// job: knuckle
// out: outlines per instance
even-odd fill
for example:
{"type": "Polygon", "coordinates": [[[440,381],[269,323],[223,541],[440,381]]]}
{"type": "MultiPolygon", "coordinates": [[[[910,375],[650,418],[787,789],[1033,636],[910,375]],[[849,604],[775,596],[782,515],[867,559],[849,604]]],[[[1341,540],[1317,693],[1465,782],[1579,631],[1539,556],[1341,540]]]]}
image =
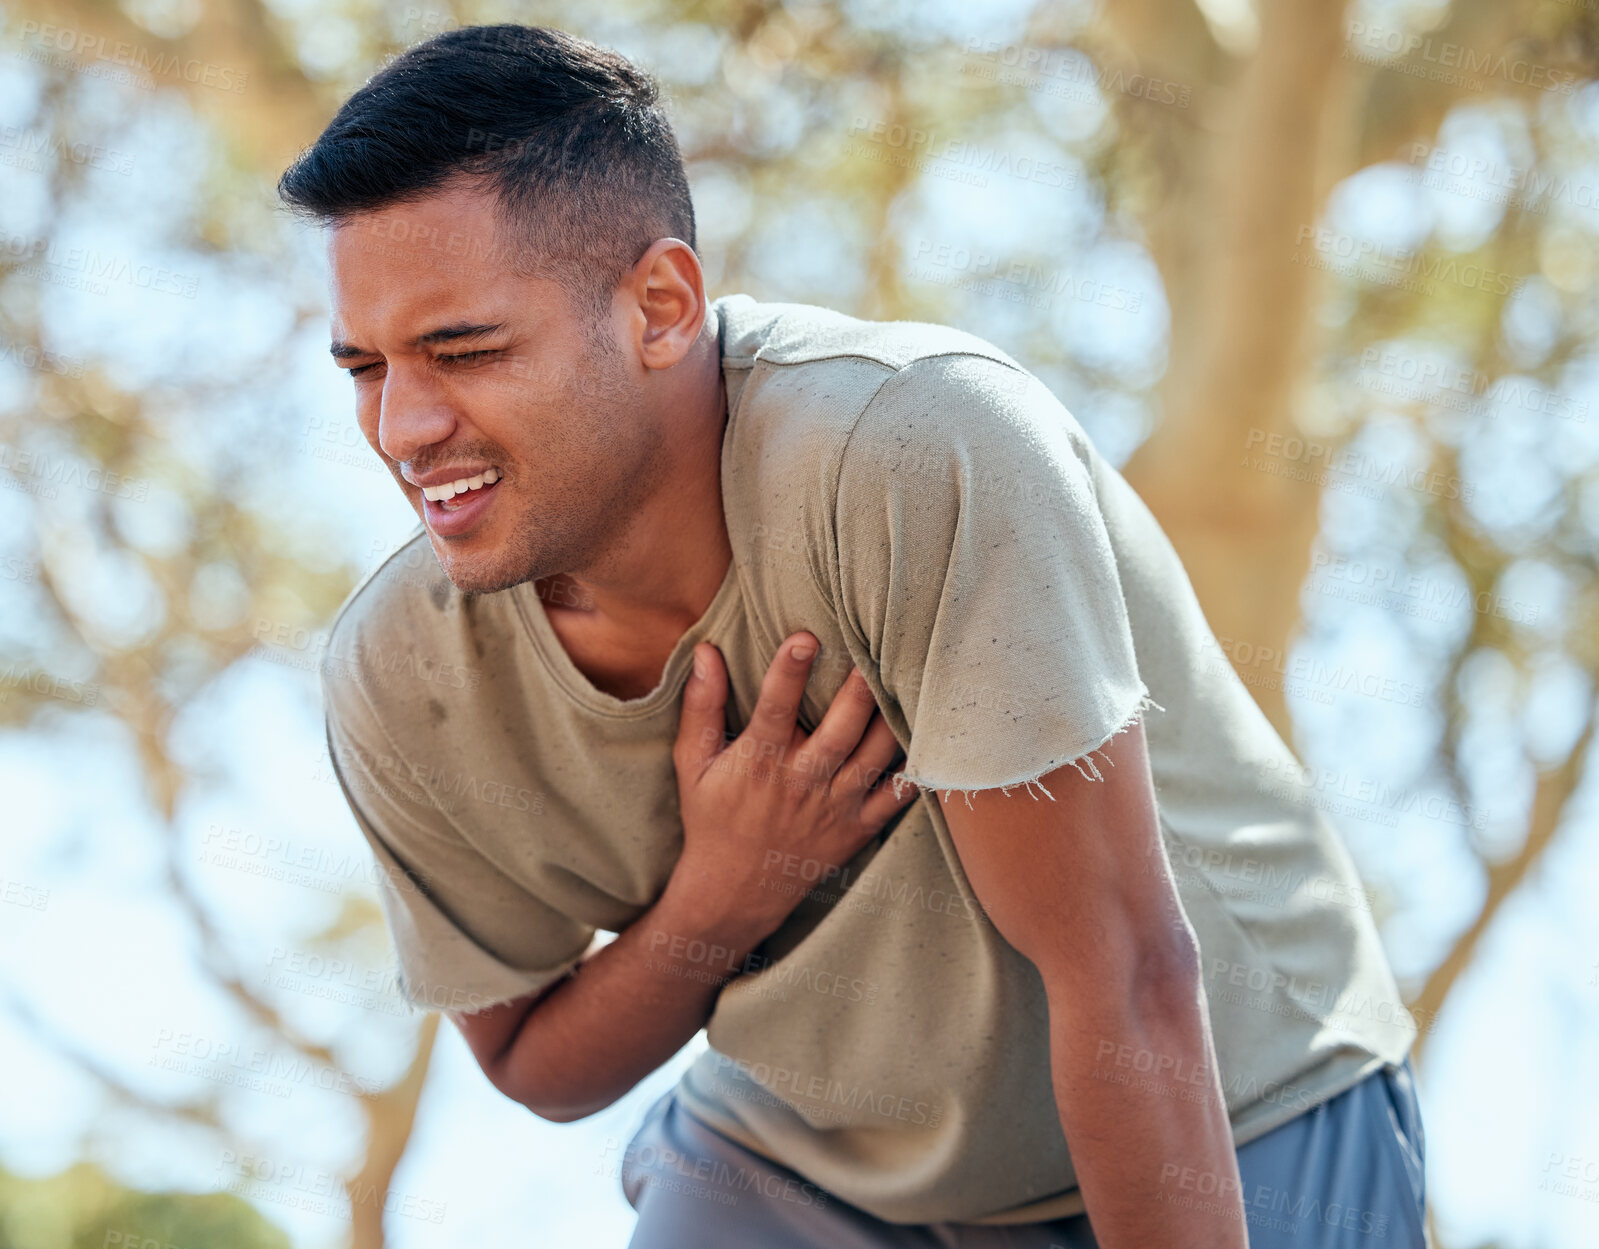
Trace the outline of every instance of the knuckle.
{"type": "Polygon", "coordinates": [[[848,700],[858,704],[875,706],[875,698],[869,685],[856,668],[852,668],[835,695],[835,700],[848,700]]]}
{"type": "Polygon", "coordinates": [[[874,693],[863,677],[857,676],[847,683],[852,695],[862,706],[876,710],[877,706],[874,693]]]}
{"type": "Polygon", "coordinates": [[[799,705],[798,701],[778,696],[762,697],[759,709],[763,709],[763,714],[773,718],[782,719],[789,719],[797,713],[799,705]]]}

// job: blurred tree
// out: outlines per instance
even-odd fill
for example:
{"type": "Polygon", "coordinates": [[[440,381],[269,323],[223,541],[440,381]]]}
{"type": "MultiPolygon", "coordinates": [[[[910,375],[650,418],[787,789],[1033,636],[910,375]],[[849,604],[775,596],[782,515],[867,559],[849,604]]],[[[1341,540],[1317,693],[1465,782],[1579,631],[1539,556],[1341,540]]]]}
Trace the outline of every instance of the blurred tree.
{"type": "MultiPolygon", "coordinates": [[[[1039,371],[1094,432],[1128,443],[1127,473],[1178,546],[1215,630],[1269,718],[1299,747],[1284,657],[1326,632],[1305,603],[1317,553],[1361,554],[1328,520],[1360,488],[1383,559],[1465,590],[1447,629],[1420,630],[1394,609],[1439,722],[1413,777],[1477,811],[1506,767],[1524,782],[1524,801],[1490,828],[1468,820],[1459,836],[1479,863],[1483,899],[1412,994],[1424,1039],[1500,913],[1572,817],[1592,738],[1599,482],[1577,439],[1583,359],[1594,329],[1595,224],[1558,182],[1597,153],[1577,101],[1594,73],[1599,19],[1588,5],[1485,0],[1403,5],[1042,2],[981,24],[884,0],[636,0],[599,13],[575,3],[378,6],[354,0],[316,7],[220,0],[192,7],[64,1],[24,5],[7,38],[50,74],[36,127],[71,140],[74,78],[109,45],[139,48],[158,91],[179,93],[218,140],[202,212],[179,241],[195,255],[246,253],[282,265],[285,244],[264,225],[269,184],[348,92],[390,53],[438,30],[485,19],[548,22],[623,49],[663,75],[697,191],[702,252],[715,289],[829,303],[863,316],[946,320],[988,333],[1039,371]],[[1521,183],[1471,229],[1431,219],[1419,233],[1348,217],[1349,187],[1375,174],[1421,186],[1463,119],[1502,134],[1521,183]],[[1159,279],[1141,322],[1161,328],[1131,364],[1099,347],[1096,328],[1115,311],[1074,308],[1074,278],[1110,255],[1148,256],[1159,279]],[[1576,728],[1552,737],[1532,722],[1552,670],[1588,684],[1576,728]],[[1498,462],[1549,476],[1542,509],[1519,513],[1495,491],[1498,462]],[[1386,357],[1447,363],[1467,385],[1395,387],[1380,366],[1386,357]],[[68,29],[80,51],[33,57],[20,20],[68,29]],[[190,62],[231,68],[246,89],[221,91],[170,69],[190,62]],[[1546,610],[1533,622],[1493,609],[1532,584],[1546,610]],[[1011,178],[1018,157],[1066,171],[1059,183],[1011,178]],[[1307,450],[1262,464],[1261,449],[1294,441],[1307,450]],[[989,248],[985,263],[931,260],[989,248]],[[1515,395],[1555,396],[1530,412],[1515,395]]],[[[129,386],[93,361],[85,371],[34,369],[27,402],[0,414],[5,446],[80,458],[178,497],[193,540],[154,554],[126,533],[110,493],[76,516],[40,507],[36,535],[41,638],[9,656],[0,723],[26,727],[80,708],[60,682],[91,683],[136,744],[152,809],[169,829],[190,776],[168,749],[172,723],[257,644],[248,622],[267,619],[315,628],[342,598],[356,569],[319,567],[252,502],[250,458],[196,475],[172,444],[167,391],[129,386]],[[133,562],[164,604],[161,625],[122,645],[88,619],[70,591],[91,553],[133,562]],[[195,588],[221,568],[249,589],[250,607],[224,626],[194,610],[195,588]]],[[[438,1019],[421,1025],[403,1078],[364,1098],[366,1160],[350,1172],[355,1245],[381,1245],[383,1198],[409,1135],[438,1019]]],[[[337,1067],[337,1046],[299,1031],[245,974],[184,867],[172,836],[168,882],[219,989],[282,1046],[337,1067]]],[[[0,337],[43,360],[52,340],[38,281],[0,277],[0,337]]],[[[49,178],[55,220],[68,216],[83,169],[63,161],[49,178]]],[[[220,1125],[214,1099],[150,1109],[220,1125]]],[[[377,916],[355,905],[321,939],[334,944],[377,916]]],[[[114,1089],[119,1081],[79,1039],[56,1038],[114,1089]]],[[[188,385],[189,401],[223,410],[226,387],[188,385]]],[[[322,314],[297,294],[292,334],[322,314]]],[[[235,389],[270,390],[280,379],[265,368],[235,389]]]]}
{"type": "Polygon", "coordinates": [[[150,1241],[159,1246],[228,1246],[232,1249],[289,1249],[288,1236],[267,1222],[248,1202],[230,1193],[148,1193],[122,1187],[91,1164],[80,1163],[56,1175],[40,1179],[25,1179],[0,1169],[0,1249],[136,1249],[150,1241]]]}

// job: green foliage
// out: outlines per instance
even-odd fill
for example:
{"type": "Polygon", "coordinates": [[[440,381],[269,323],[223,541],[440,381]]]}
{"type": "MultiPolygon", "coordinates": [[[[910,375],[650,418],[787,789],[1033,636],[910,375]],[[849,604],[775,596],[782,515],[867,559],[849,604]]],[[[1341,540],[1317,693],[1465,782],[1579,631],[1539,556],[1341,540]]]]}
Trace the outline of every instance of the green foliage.
{"type": "Polygon", "coordinates": [[[28,1179],[0,1170],[0,1249],[288,1249],[290,1238],[239,1197],[226,1193],[149,1193],[123,1187],[92,1164],[82,1163],[43,1179],[28,1179]]]}

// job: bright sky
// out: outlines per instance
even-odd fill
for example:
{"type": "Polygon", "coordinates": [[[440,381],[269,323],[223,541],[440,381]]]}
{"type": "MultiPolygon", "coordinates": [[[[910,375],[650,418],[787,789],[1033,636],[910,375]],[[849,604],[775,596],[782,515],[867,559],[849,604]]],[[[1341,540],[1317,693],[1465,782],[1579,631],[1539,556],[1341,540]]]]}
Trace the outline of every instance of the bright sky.
{"type": "MultiPolygon", "coordinates": [[[[313,1207],[360,1146],[352,1101],[305,1070],[275,1069],[263,1091],[242,1087],[262,1038],[204,983],[191,930],[174,912],[161,879],[156,833],[125,738],[108,715],[78,714],[0,737],[0,784],[8,816],[0,876],[13,889],[0,906],[0,987],[139,1091],[155,1098],[208,1087],[222,1098],[224,1119],[257,1143],[249,1164],[225,1156],[212,1136],[110,1106],[78,1069],[0,1010],[0,1065],[7,1073],[0,1164],[30,1175],[54,1173],[86,1150],[129,1184],[201,1189],[243,1184],[260,1209],[308,1249],[342,1243],[347,1222],[313,1207]]],[[[90,170],[88,199],[56,226],[59,244],[159,261],[193,282],[193,297],[116,282],[103,295],[52,282],[43,292],[51,348],[74,359],[105,362],[122,385],[174,385],[166,406],[174,445],[192,449],[193,472],[239,463],[252,505],[287,528],[305,560],[344,558],[367,568],[411,527],[414,517],[354,429],[348,381],[326,359],[326,324],[315,318],[278,354],[295,308],[324,300],[316,236],[291,229],[288,261],[171,252],[165,230],[194,211],[207,137],[180,98],[78,82],[128,167],[90,170]],[[240,375],[271,379],[270,393],[235,393],[240,375]]],[[[1428,1132],[1430,1189],[1451,1244],[1599,1244],[1599,1182],[1577,1197],[1550,1190],[1566,1165],[1599,1175],[1599,1072],[1581,1060],[1599,1033],[1599,837],[1565,837],[1504,915],[1434,1039],[1421,1085],[1428,1132]]],[[[185,712],[172,737],[174,755],[209,778],[185,792],[177,832],[225,941],[264,977],[336,913],[337,865],[366,852],[325,764],[311,643],[242,662],[185,712]],[[322,866],[291,881],[271,878],[288,858],[308,854],[322,866]]],[[[612,1109],[577,1125],[548,1125],[497,1095],[447,1024],[395,1192],[418,1214],[389,1221],[397,1249],[496,1242],[535,1226],[544,1245],[622,1245],[633,1218],[613,1173],[619,1146],[688,1059],[685,1053],[612,1109]]],[[[1105,313],[1066,299],[1049,312],[1051,330],[1127,391],[1063,396],[1115,464],[1125,462],[1153,419],[1137,392],[1160,377],[1169,327],[1157,272],[1138,243],[1114,236],[1083,164],[1055,140],[1017,132],[1015,149],[1073,170],[1073,191],[1044,192],[1035,182],[984,188],[929,174],[895,212],[910,274],[934,262],[931,245],[1042,255],[1140,297],[1141,313],[1105,313]]],[[[1423,974],[1475,909],[1482,884],[1455,821],[1412,814],[1387,825],[1370,812],[1334,817],[1367,878],[1394,898],[1384,937],[1401,976],[1423,974]]],[[[1552,756],[1568,745],[1591,689],[1553,658],[1529,705],[1487,656],[1469,675],[1480,718],[1465,749],[1489,844],[1517,836],[1531,777],[1516,745],[1524,731],[1552,756]]],[[[1579,360],[1567,390],[1592,405],[1590,422],[1491,421],[1458,433],[1492,523],[1536,525],[1550,475],[1599,458],[1599,371],[1579,360]]],[[[1409,772],[1441,727],[1437,712],[1354,695],[1327,700],[1294,695],[1299,755],[1311,766],[1435,794],[1409,772]]],[[[1459,610],[1417,620],[1325,589],[1305,596],[1314,630],[1295,657],[1427,683],[1427,655],[1464,627],[1459,610]]],[[[1439,230],[1466,247],[1493,224],[1480,198],[1418,189],[1393,168],[1375,167],[1338,188],[1327,224],[1397,247],[1439,230]]],[[[344,985],[354,1004],[315,996],[328,982],[292,974],[280,994],[291,1019],[335,1043],[343,1069],[356,1079],[389,1080],[406,1061],[390,997],[344,985]]],[[[760,262],[765,281],[850,294],[857,245],[808,204],[771,228],[787,245],[760,262]]],[[[1392,564],[1421,517],[1415,502],[1327,492],[1322,550],[1392,564]]],[[[83,610],[106,637],[136,641],[164,610],[140,572],[88,550],[72,553],[83,610]]],[[[159,489],[117,514],[131,540],[155,552],[190,538],[182,500],[159,489]]],[[[37,175],[0,166],[0,238],[32,241],[50,226],[37,175]]],[[[29,553],[30,512],[68,516],[90,501],[70,489],[48,502],[0,489],[0,560],[29,553]]],[[[1010,350],[1038,320],[1030,308],[968,291],[961,322],[1010,350]]],[[[0,47],[0,127],[28,124],[40,76],[0,47]]],[[[0,646],[35,643],[27,585],[0,580],[0,646]]],[[[1373,454],[1401,462],[1420,445],[1407,420],[1380,414],[1360,437],[1373,454]]],[[[1451,143],[1510,154],[1515,136],[1472,113],[1445,123],[1451,143]]],[[[1513,329],[1533,368],[1548,315],[1534,292],[1512,308],[1513,329]]],[[[738,209],[736,183],[712,168],[700,184],[707,220],[738,209]]],[[[1096,127],[1104,104],[1090,99],[1052,113],[1062,142],[1096,127]]],[[[238,589],[220,571],[202,597],[220,619],[240,609],[238,589]]],[[[1550,569],[1518,570],[1528,600],[1560,604],[1550,569]]],[[[0,404],[15,406],[26,392],[26,371],[0,363],[0,404]]],[[[1591,834],[1596,806],[1591,776],[1573,816],[1591,834]]],[[[858,5],[888,25],[904,19],[894,4],[858,5]]]]}

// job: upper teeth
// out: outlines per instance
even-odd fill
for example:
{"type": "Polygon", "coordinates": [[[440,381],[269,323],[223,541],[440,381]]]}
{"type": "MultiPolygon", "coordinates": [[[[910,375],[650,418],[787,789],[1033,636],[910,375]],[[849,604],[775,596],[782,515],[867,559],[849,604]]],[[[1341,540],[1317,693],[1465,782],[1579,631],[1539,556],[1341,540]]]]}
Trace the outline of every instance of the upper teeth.
{"type": "Polygon", "coordinates": [[[444,501],[469,490],[476,490],[487,484],[494,484],[499,478],[498,470],[492,467],[487,469],[482,474],[434,486],[423,487],[424,498],[431,501],[444,501]]]}

